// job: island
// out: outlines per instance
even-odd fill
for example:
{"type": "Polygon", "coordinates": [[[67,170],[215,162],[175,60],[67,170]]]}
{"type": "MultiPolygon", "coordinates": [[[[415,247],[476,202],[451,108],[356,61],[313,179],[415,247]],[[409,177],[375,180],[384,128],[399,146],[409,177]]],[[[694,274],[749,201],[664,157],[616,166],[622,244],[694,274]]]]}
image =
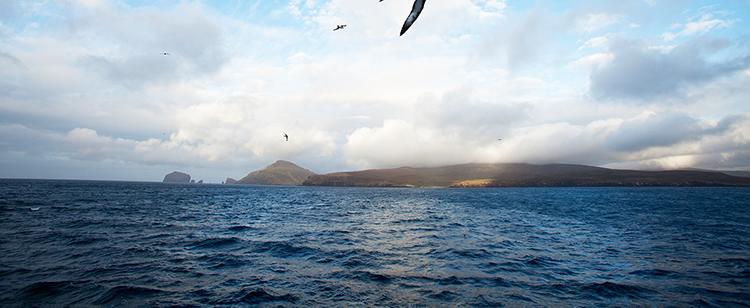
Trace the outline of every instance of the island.
{"type": "Polygon", "coordinates": [[[191,183],[191,177],[189,174],[181,172],[175,171],[165,175],[165,176],[162,182],[165,183],[180,183],[184,184],[191,183]]]}
{"type": "Polygon", "coordinates": [[[750,186],[750,178],[733,176],[722,172],[689,170],[650,171],[622,170],[571,164],[554,164],[540,165],[516,163],[484,164],[475,163],[446,166],[418,168],[406,167],[387,169],[373,169],[361,171],[341,172],[311,176],[302,184],[309,186],[393,187],[459,187],[463,188],[484,187],[572,187],[595,186],[750,186]]]}

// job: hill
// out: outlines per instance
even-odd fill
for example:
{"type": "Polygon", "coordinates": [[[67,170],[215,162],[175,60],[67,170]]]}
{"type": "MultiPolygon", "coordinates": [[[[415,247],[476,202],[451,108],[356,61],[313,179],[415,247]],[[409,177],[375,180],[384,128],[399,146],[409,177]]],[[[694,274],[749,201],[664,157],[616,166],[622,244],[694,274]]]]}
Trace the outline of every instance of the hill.
{"type": "Polygon", "coordinates": [[[750,171],[721,171],[721,172],[732,176],[739,177],[750,177],[750,171]]]}
{"type": "Polygon", "coordinates": [[[301,185],[309,177],[316,174],[313,172],[303,168],[291,162],[280,160],[263,169],[252,172],[235,183],[240,184],[273,185],[301,185]]]}
{"type": "Polygon", "coordinates": [[[523,164],[462,164],[442,167],[422,168],[405,167],[390,169],[375,169],[352,172],[342,172],[312,176],[305,181],[303,185],[318,186],[404,187],[520,187],[585,186],[750,186],[750,178],[735,177],[719,172],[690,170],[652,171],[619,170],[580,165],[558,164],[543,165],[523,164]]]}

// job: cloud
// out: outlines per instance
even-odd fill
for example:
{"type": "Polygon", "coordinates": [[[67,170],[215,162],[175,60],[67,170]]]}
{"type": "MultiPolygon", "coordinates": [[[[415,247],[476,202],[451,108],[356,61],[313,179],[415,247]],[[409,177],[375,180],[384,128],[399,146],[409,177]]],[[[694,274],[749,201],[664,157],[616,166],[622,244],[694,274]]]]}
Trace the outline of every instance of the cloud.
{"type": "Polygon", "coordinates": [[[389,167],[405,165],[425,166],[487,160],[487,155],[492,155],[489,150],[501,138],[508,134],[513,126],[527,120],[530,107],[522,103],[497,103],[478,100],[469,89],[450,91],[438,98],[430,96],[423,97],[414,104],[413,119],[386,119],[379,126],[358,128],[348,135],[344,147],[344,154],[349,163],[361,167],[389,167]]]}
{"type": "Polygon", "coordinates": [[[344,150],[347,159],[350,164],[365,168],[370,167],[425,166],[458,163],[465,161],[472,153],[467,153],[467,149],[459,136],[455,134],[446,135],[441,131],[430,128],[417,127],[412,123],[403,120],[394,119],[383,122],[382,126],[373,128],[359,128],[349,135],[344,150]]]}
{"type": "Polygon", "coordinates": [[[462,89],[447,92],[438,99],[430,97],[423,97],[415,106],[415,112],[419,123],[425,124],[443,129],[464,130],[466,134],[477,134],[498,133],[513,124],[521,122],[527,119],[531,107],[527,104],[520,103],[506,104],[481,101],[474,97],[470,89],[462,89]]]}
{"type": "Polygon", "coordinates": [[[572,62],[570,66],[574,68],[584,69],[586,72],[590,72],[600,67],[608,65],[613,60],[615,56],[611,53],[605,52],[600,53],[596,53],[585,56],[572,62]]]}
{"type": "Polygon", "coordinates": [[[724,40],[716,39],[701,39],[690,41],[665,50],[650,48],[642,42],[621,40],[614,42],[610,45],[609,51],[613,56],[612,60],[606,65],[597,67],[591,74],[590,78],[591,82],[590,89],[592,94],[599,99],[624,99],[647,100],[659,97],[667,97],[680,94],[686,87],[702,84],[747,68],[750,63],[750,56],[746,55],[721,61],[709,60],[711,56],[727,48],[730,43],[724,40]]]}
{"type": "Polygon", "coordinates": [[[431,166],[470,162],[489,162],[574,163],[604,165],[623,168],[681,168],[705,166],[735,168],[746,168],[750,166],[743,158],[744,153],[750,152],[750,117],[746,115],[731,116],[714,123],[678,113],[666,112],[647,112],[631,118],[612,118],[581,124],[558,122],[510,128],[501,142],[478,134],[426,125],[418,125],[410,121],[394,119],[384,121],[381,126],[358,129],[348,136],[345,153],[351,164],[364,168],[410,166],[431,166]]]}
{"type": "Polygon", "coordinates": [[[623,18],[622,16],[603,13],[598,13],[594,14],[588,14],[578,20],[576,25],[579,30],[585,32],[595,32],[603,29],[620,22],[623,18]]]}
{"type": "Polygon", "coordinates": [[[603,36],[600,36],[591,38],[586,41],[579,49],[580,50],[588,48],[599,48],[607,46],[611,38],[607,35],[603,36]]]}
{"type": "Polygon", "coordinates": [[[617,130],[608,136],[607,142],[609,147],[617,151],[626,152],[633,152],[655,147],[668,147],[683,142],[699,140],[709,135],[720,135],[740,124],[748,122],[748,118],[743,116],[733,116],[723,119],[714,125],[708,124],[685,114],[675,113],[647,113],[642,116],[623,123],[617,130]]]}
{"type": "Polygon", "coordinates": [[[680,37],[684,37],[697,34],[703,34],[715,29],[726,28],[730,27],[735,21],[716,18],[711,14],[705,13],[698,18],[683,25],[679,24],[674,25],[673,28],[675,28],[679,31],[673,32],[667,32],[662,35],[662,38],[667,41],[672,41],[680,37]]]}
{"type": "Polygon", "coordinates": [[[513,28],[508,39],[508,45],[507,55],[508,67],[512,70],[516,70],[526,63],[537,59],[539,53],[548,42],[547,37],[549,33],[549,29],[553,28],[551,20],[546,16],[539,12],[535,12],[527,16],[520,24],[513,28]]]}
{"type": "Polygon", "coordinates": [[[130,85],[137,85],[178,78],[185,75],[190,76],[213,73],[219,70],[226,61],[223,43],[223,35],[218,20],[205,8],[196,4],[180,4],[169,10],[160,10],[153,8],[134,8],[104,4],[73,6],[72,11],[79,16],[72,24],[75,35],[98,41],[97,52],[89,51],[89,55],[82,57],[82,63],[90,66],[115,82],[130,85]],[[163,56],[164,51],[170,56],[163,56]]]}
{"type": "Polygon", "coordinates": [[[750,167],[745,161],[732,159],[750,151],[750,138],[747,134],[750,129],[750,121],[747,115],[730,116],[716,123],[697,119],[684,114],[665,112],[649,112],[630,118],[613,118],[594,121],[581,126],[568,123],[558,123],[527,127],[516,130],[497,154],[505,161],[519,161],[543,163],[567,162],[572,163],[595,164],[619,168],[652,169],[665,169],[695,167],[713,168],[719,166],[730,168],[746,168],[750,167]]]}

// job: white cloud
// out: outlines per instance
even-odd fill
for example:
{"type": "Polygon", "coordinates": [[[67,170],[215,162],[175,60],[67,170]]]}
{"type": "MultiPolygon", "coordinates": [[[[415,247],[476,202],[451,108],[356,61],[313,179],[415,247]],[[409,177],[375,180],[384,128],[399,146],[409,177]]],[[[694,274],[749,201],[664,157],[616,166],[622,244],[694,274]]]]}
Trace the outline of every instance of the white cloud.
{"type": "Polygon", "coordinates": [[[623,18],[622,16],[603,13],[597,13],[595,14],[590,14],[586,15],[578,20],[577,26],[580,31],[591,33],[589,32],[595,32],[606,28],[620,22],[623,18]]]}
{"type": "Polygon", "coordinates": [[[673,32],[667,32],[662,35],[662,38],[666,41],[672,41],[680,37],[684,37],[692,35],[701,34],[717,29],[726,28],[730,27],[735,21],[716,18],[711,14],[703,14],[697,19],[689,22],[683,25],[674,25],[673,28],[675,28],[679,31],[673,32]]]}
{"type": "Polygon", "coordinates": [[[607,46],[610,41],[609,35],[603,35],[605,36],[600,36],[591,38],[586,41],[579,49],[580,50],[588,48],[601,48],[607,46]]]}
{"type": "Polygon", "coordinates": [[[603,53],[598,53],[587,55],[576,60],[569,65],[573,68],[580,69],[584,71],[589,72],[607,64],[611,62],[615,58],[614,54],[607,52],[601,52],[603,53]]]}

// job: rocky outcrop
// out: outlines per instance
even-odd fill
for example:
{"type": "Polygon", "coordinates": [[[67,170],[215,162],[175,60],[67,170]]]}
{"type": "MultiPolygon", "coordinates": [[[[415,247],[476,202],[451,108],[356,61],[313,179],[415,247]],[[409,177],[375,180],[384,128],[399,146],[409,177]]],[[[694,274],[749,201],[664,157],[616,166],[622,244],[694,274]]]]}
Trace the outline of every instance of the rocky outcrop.
{"type": "Polygon", "coordinates": [[[163,182],[164,183],[190,183],[191,181],[191,177],[189,174],[181,172],[175,171],[173,172],[168,174],[164,177],[163,182]]]}

